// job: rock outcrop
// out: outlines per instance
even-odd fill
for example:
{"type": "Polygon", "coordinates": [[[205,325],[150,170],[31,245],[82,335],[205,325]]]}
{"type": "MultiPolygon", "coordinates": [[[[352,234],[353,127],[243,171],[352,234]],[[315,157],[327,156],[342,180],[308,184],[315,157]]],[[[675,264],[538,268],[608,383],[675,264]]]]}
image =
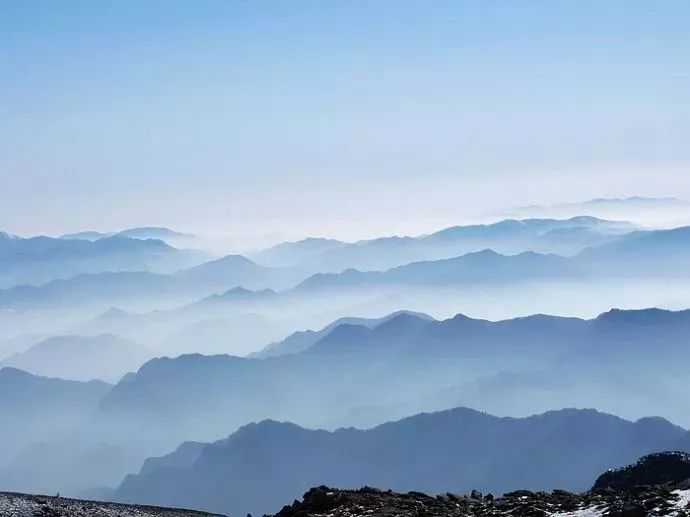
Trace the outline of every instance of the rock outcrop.
{"type": "Polygon", "coordinates": [[[630,490],[640,485],[669,485],[675,488],[690,488],[687,483],[690,478],[690,454],[683,452],[665,452],[667,453],[651,454],[643,457],[636,463],[621,469],[611,470],[601,475],[595,483],[593,490],[610,489],[618,491],[630,490]]]}
{"type": "Polygon", "coordinates": [[[670,452],[645,456],[632,466],[602,474],[592,489],[582,494],[576,494],[561,490],[549,492],[514,491],[497,498],[474,491],[468,496],[452,494],[432,496],[417,492],[403,494],[366,487],[358,490],[338,490],[323,486],[312,489],[304,494],[303,500],[284,507],[276,517],[353,517],[357,516],[378,517],[414,517],[423,516],[478,517],[501,516],[524,517],[690,517],[690,455],[670,452]]]}

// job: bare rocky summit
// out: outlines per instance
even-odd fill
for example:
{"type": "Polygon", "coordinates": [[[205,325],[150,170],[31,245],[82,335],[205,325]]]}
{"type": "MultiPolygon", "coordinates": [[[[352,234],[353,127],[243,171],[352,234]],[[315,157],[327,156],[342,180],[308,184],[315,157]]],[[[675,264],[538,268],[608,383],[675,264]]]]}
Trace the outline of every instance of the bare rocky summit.
{"type": "Polygon", "coordinates": [[[317,487],[306,493],[302,502],[296,502],[278,512],[277,517],[423,517],[447,516],[452,517],[493,517],[502,516],[525,517],[644,517],[649,516],[690,517],[690,490],[683,491],[660,487],[643,487],[623,493],[591,492],[576,494],[558,490],[549,493],[545,492],[518,491],[509,493],[499,498],[475,493],[469,496],[450,494],[431,496],[416,492],[402,494],[365,487],[358,490],[339,490],[326,487],[317,487]]]}

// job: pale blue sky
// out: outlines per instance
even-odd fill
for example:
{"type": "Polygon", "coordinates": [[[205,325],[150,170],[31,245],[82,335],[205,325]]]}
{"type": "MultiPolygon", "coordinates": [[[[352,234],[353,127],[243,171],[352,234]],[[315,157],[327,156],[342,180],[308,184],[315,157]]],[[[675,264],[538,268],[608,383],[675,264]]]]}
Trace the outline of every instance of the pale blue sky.
{"type": "Polygon", "coordinates": [[[66,1],[1,0],[0,5],[0,229],[22,233],[74,231],[89,228],[109,230],[139,224],[163,224],[194,231],[245,239],[252,235],[290,237],[315,234],[353,238],[382,233],[423,231],[461,220],[466,215],[505,206],[621,195],[690,195],[690,3],[686,0],[455,1],[357,0],[287,1],[136,0],[66,1]]]}

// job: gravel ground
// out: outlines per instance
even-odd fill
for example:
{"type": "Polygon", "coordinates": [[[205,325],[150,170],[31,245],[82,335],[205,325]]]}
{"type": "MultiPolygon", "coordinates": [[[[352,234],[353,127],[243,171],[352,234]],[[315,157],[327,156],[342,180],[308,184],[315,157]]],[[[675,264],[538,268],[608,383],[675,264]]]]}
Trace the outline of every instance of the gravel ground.
{"type": "Polygon", "coordinates": [[[7,517],[210,517],[214,514],[189,510],[111,503],[88,501],[57,497],[8,493],[0,492],[0,517],[7,517]]]}

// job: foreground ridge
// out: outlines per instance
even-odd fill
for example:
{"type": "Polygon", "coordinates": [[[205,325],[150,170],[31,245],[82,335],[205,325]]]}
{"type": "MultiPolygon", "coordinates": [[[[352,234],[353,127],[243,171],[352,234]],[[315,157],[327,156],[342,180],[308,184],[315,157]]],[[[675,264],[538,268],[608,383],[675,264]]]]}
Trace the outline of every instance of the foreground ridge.
{"type": "Polygon", "coordinates": [[[640,486],[637,490],[624,492],[599,492],[591,491],[584,494],[576,494],[556,489],[550,493],[519,490],[495,499],[490,494],[485,496],[475,491],[469,496],[461,496],[450,493],[433,497],[419,492],[410,492],[403,494],[366,487],[358,490],[338,490],[323,486],[312,489],[304,494],[304,500],[285,507],[278,513],[276,517],[314,517],[318,516],[345,517],[365,516],[370,517],[402,517],[425,516],[478,517],[501,516],[538,517],[638,517],[652,516],[685,517],[690,516],[690,490],[674,490],[661,486],[640,486]]]}
{"type": "Polygon", "coordinates": [[[690,454],[667,452],[645,456],[632,466],[603,473],[590,491],[580,494],[559,490],[550,492],[514,491],[497,498],[474,491],[468,496],[450,494],[432,496],[419,492],[398,493],[367,487],[356,490],[339,490],[324,486],[313,488],[304,494],[303,501],[285,506],[276,517],[353,517],[357,516],[378,517],[438,516],[465,517],[509,516],[520,517],[643,517],[647,516],[690,517],[690,454]]]}
{"type": "Polygon", "coordinates": [[[140,517],[224,517],[220,515],[191,510],[150,506],[125,504],[82,500],[53,496],[31,495],[15,493],[0,492],[0,517],[140,517]]]}

